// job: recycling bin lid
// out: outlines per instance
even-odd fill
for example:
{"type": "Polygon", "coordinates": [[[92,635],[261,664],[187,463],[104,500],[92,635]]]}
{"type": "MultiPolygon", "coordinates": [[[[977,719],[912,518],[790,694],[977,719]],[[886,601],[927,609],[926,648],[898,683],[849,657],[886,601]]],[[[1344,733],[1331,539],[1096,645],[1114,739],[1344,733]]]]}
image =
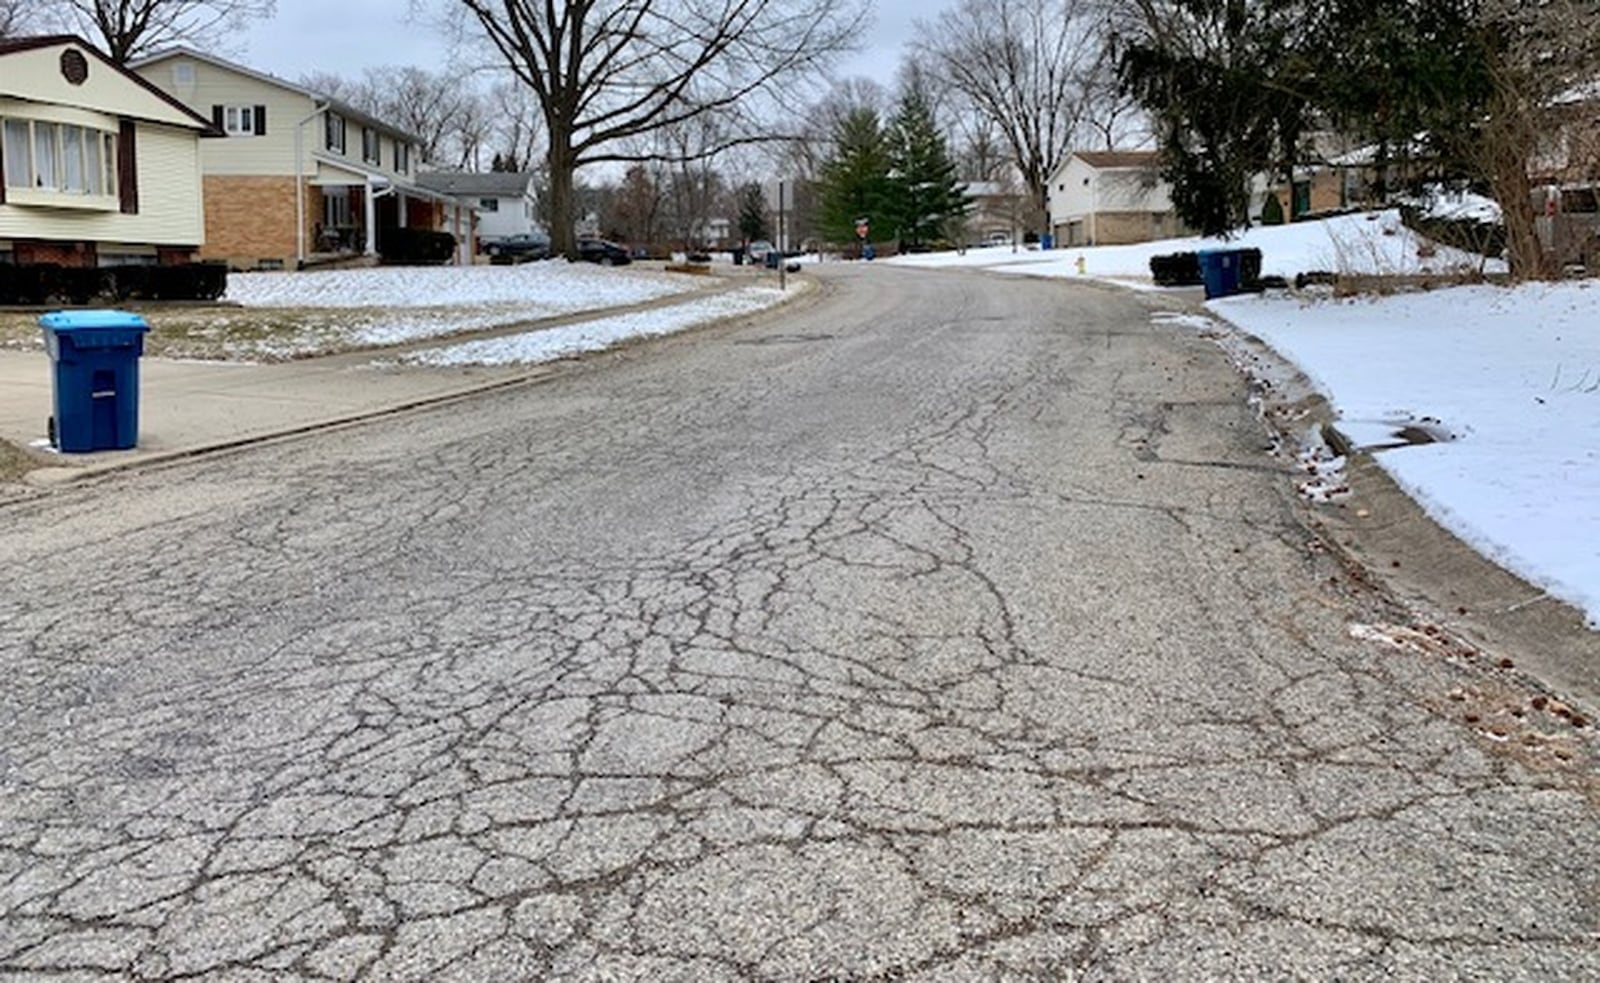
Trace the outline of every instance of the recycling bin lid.
{"type": "Polygon", "coordinates": [[[90,329],[118,329],[149,330],[149,326],[142,316],[130,312],[113,310],[53,311],[40,317],[39,322],[42,328],[57,332],[90,329]]]}

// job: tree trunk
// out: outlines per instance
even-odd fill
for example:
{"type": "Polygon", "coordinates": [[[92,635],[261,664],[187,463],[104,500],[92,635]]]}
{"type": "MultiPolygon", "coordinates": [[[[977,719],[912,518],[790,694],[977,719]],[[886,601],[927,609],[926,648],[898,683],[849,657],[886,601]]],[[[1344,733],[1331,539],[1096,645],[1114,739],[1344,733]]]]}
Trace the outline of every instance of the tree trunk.
{"type": "Polygon", "coordinates": [[[1513,278],[1517,280],[1544,280],[1553,278],[1553,264],[1539,235],[1536,214],[1532,200],[1532,189],[1522,156],[1518,154],[1496,167],[1493,180],[1493,189],[1496,200],[1500,203],[1506,235],[1506,256],[1513,278]]]}
{"type": "Polygon", "coordinates": [[[550,225],[549,232],[552,255],[563,255],[571,259],[576,259],[575,209],[574,205],[575,165],[569,145],[569,136],[565,133],[558,133],[552,126],[547,159],[549,174],[549,209],[550,225]]]}

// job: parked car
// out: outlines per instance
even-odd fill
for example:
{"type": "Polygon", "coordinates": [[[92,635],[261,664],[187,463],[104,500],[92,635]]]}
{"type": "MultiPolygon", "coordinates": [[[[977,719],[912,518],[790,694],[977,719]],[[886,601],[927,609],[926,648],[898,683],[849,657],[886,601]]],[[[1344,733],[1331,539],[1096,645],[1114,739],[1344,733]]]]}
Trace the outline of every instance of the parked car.
{"type": "Polygon", "coordinates": [[[755,240],[750,243],[747,249],[748,262],[754,265],[764,265],[767,261],[767,255],[774,250],[773,244],[766,240],[755,240]]]}
{"type": "Polygon", "coordinates": [[[547,259],[550,255],[550,240],[545,236],[528,233],[522,233],[509,236],[493,241],[486,245],[485,250],[493,263],[508,263],[547,259]]]}
{"type": "Polygon", "coordinates": [[[586,239],[578,242],[578,260],[596,263],[604,266],[625,265],[632,261],[628,249],[614,242],[598,239],[586,239]]]}

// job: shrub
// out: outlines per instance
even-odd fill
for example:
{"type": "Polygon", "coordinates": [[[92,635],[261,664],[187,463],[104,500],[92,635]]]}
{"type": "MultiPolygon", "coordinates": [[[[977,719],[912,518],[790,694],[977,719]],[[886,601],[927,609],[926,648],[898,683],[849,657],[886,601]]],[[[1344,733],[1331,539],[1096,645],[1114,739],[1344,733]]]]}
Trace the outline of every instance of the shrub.
{"type": "Polygon", "coordinates": [[[1260,219],[1263,226],[1276,226],[1285,224],[1285,216],[1281,202],[1276,193],[1269,193],[1266,198],[1261,211],[1260,219]]]}
{"type": "Polygon", "coordinates": [[[449,262],[454,256],[457,240],[451,233],[411,228],[390,227],[384,229],[379,237],[380,260],[385,264],[404,265],[435,265],[449,262]]]}
{"type": "Polygon", "coordinates": [[[1152,256],[1149,263],[1154,283],[1160,286],[1196,286],[1202,284],[1197,253],[1191,251],[1171,254],[1152,256]]]}

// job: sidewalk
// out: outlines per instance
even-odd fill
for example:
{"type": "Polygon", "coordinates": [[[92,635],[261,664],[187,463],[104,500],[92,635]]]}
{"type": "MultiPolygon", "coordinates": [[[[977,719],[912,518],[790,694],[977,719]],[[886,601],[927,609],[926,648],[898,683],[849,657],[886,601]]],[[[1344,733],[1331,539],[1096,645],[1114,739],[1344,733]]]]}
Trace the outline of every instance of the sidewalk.
{"type": "MultiPolygon", "coordinates": [[[[145,358],[140,363],[139,441],[136,449],[82,454],[50,454],[53,463],[31,477],[49,483],[96,472],[217,449],[447,399],[540,374],[543,366],[436,368],[375,366],[345,358],[258,365],[145,358]]],[[[43,351],[18,352],[0,351],[0,437],[27,449],[44,441],[52,408],[52,365],[43,351]]]]}
{"type": "Polygon", "coordinates": [[[216,450],[449,400],[496,387],[515,384],[549,374],[559,362],[457,367],[399,366],[386,361],[399,354],[466,342],[525,334],[640,312],[671,308],[734,290],[757,279],[742,271],[707,282],[703,288],[634,304],[588,310],[370,350],[271,364],[144,358],[140,360],[139,439],[134,450],[60,454],[45,448],[53,397],[53,366],[44,351],[0,351],[0,438],[47,459],[28,479],[34,483],[58,483],[110,470],[216,450]]]}

